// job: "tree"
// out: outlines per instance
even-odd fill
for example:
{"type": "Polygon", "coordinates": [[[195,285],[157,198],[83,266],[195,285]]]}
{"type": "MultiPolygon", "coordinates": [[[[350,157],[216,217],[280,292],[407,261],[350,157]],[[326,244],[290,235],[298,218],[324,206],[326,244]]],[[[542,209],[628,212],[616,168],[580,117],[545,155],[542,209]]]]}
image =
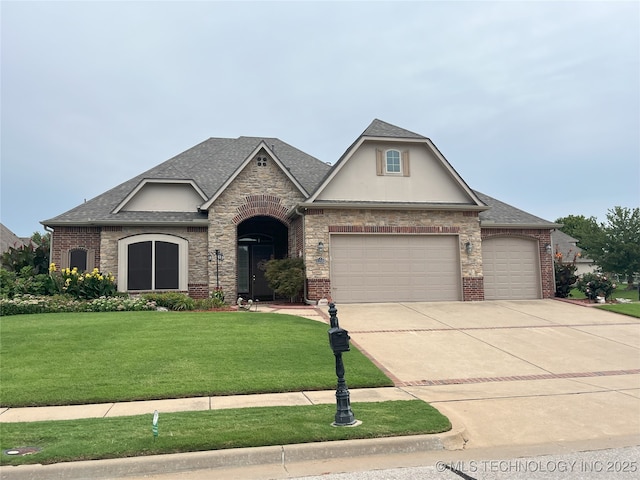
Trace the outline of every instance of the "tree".
{"type": "Polygon", "coordinates": [[[626,276],[629,290],[633,288],[633,274],[640,272],[640,208],[633,209],[617,206],[607,212],[607,221],[603,226],[603,239],[597,247],[589,250],[589,255],[604,272],[618,273],[626,276]]]}
{"type": "Polygon", "coordinates": [[[578,245],[585,253],[589,254],[592,250],[600,248],[603,241],[604,234],[602,225],[598,223],[596,218],[592,216],[587,218],[582,215],[569,215],[569,216],[558,218],[555,222],[563,225],[560,230],[570,236],[578,240],[578,245]]]}
{"type": "Polygon", "coordinates": [[[303,290],[305,280],[304,263],[301,258],[287,258],[283,259],[271,259],[266,264],[265,276],[270,286],[276,293],[290,298],[292,302],[303,290]]]}
{"type": "Polygon", "coordinates": [[[11,247],[3,253],[1,259],[2,267],[10,271],[17,272],[22,271],[24,267],[31,267],[34,275],[40,274],[48,272],[49,266],[49,257],[50,233],[42,234],[38,232],[34,232],[30,239],[29,244],[18,247],[19,248],[11,247]]]}

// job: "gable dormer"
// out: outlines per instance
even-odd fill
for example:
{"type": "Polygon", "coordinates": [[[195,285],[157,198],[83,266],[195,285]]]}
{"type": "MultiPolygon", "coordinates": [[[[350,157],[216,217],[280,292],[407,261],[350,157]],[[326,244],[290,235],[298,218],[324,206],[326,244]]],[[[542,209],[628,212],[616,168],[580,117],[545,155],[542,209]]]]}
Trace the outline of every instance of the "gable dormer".
{"type": "Polygon", "coordinates": [[[144,179],[134,189],[116,208],[113,213],[132,211],[153,212],[196,212],[199,206],[206,200],[206,196],[198,186],[191,180],[165,179],[144,179]]]}

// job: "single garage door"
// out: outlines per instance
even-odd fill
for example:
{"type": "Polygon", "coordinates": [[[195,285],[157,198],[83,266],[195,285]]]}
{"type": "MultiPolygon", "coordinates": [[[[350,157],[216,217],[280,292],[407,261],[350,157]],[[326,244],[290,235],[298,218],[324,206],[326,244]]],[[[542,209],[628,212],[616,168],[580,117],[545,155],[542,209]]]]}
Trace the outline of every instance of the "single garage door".
{"type": "Polygon", "coordinates": [[[536,299],[541,298],[541,284],[539,262],[538,244],[536,240],[511,237],[492,237],[482,241],[482,248],[485,300],[508,299],[536,299]]]}
{"type": "Polygon", "coordinates": [[[461,299],[461,273],[458,242],[457,236],[441,235],[332,235],[330,247],[332,300],[338,303],[394,302],[403,301],[440,301],[461,299]]]}

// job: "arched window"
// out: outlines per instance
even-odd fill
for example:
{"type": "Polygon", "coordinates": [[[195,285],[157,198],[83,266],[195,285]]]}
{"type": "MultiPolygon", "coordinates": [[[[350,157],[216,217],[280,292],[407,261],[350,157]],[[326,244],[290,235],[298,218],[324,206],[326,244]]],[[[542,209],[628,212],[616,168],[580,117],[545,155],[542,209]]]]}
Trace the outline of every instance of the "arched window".
{"type": "Polygon", "coordinates": [[[188,244],[187,240],[172,235],[156,234],[147,234],[128,237],[119,241],[118,250],[118,290],[123,291],[172,290],[187,290],[188,266],[188,244]]]}

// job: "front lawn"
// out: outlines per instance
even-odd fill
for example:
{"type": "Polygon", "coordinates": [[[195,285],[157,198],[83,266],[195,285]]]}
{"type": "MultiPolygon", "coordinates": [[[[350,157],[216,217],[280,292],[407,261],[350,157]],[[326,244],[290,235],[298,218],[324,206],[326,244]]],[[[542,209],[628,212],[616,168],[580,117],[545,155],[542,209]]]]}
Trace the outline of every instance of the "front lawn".
{"type": "Polygon", "coordinates": [[[628,304],[611,304],[603,305],[596,307],[603,309],[630,316],[640,318],[640,303],[632,303],[628,304]]]}
{"type": "MultiPolygon", "coordinates": [[[[0,382],[2,386],[0,405],[8,407],[76,404],[200,396],[333,389],[336,382],[334,357],[328,343],[328,325],[299,317],[279,314],[240,312],[148,312],[123,312],[24,315],[0,317],[0,382]]],[[[392,385],[391,381],[353,346],[344,356],[348,388],[361,388],[392,385]]]]}
{"type": "Polygon", "coordinates": [[[360,403],[353,405],[353,414],[363,425],[353,428],[331,426],[336,410],[336,405],[293,406],[289,407],[267,407],[199,412],[160,413],[157,440],[152,435],[152,414],[139,416],[25,423],[0,423],[0,450],[4,451],[21,446],[39,447],[42,451],[26,456],[10,456],[0,452],[0,464],[12,465],[99,459],[260,446],[366,438],[437,433],[450,430],[451,422],[434,408],[419,400],[372,403],[360,403]]]}

